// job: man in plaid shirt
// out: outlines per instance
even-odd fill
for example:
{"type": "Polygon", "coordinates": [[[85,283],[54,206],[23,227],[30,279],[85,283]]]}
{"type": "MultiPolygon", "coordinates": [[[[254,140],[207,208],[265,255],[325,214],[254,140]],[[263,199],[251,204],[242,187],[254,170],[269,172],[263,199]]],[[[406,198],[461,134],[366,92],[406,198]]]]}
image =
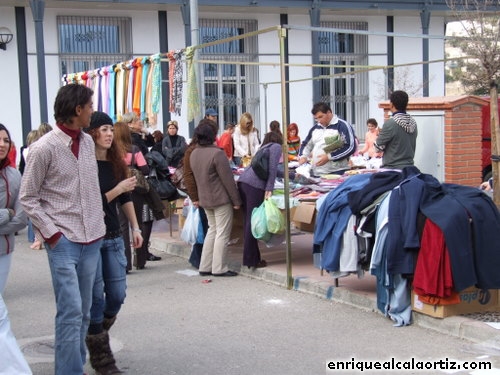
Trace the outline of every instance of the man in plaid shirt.
{"type": "Polygon", "coordinates": [[[69,84],[60,88],[54,103],[54,115],[56,122],[54,129],[31,146],[21,186],[20,201],[38,233],[44,240],[50,267],[57,308],[55,342],[55,375],[82,375],[86,354],[85,339],[90,319],[90,310],[92,302],[92,292],[102,239],[106,231],[105,227],[93,138],[80,130],[89,126],[93,108],[92,98],[93,92],[90,88],[77,84],[69,84]]]}

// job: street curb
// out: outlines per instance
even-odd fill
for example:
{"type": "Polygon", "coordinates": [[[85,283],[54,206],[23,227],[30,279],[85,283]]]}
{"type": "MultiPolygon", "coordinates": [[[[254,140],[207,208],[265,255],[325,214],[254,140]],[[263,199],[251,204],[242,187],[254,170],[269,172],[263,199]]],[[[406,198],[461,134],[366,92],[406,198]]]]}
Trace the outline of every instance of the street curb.
{"type": "MultiPolygon", "coordinates": [[[[441,319],[424,315],[413,311],[413,324],[425,328],[479,344],[485,347],[500,350],[500,331],[483,322],[460,316],[454,316],[441,319]]],[[[311,294],[321,298],[350,305],[357,308],[382,314],[378,309],[374,300],[365,295],[353,292],[347,288],[331,286],[331,283],[311,280],[307,277],[297,277],[293,278],[293,290],[311,294]]],[[[251,270],[238,263],[234,263],[229,266],[241,274],[247,277],[261,280],[284,287],[288,284],[286,274],[265,268],[251,270]]],[[[191,251],[191,246],[179,241],[171,241],[152,235],[151,240],[151,247],[155,250],[188,259],[191,251]]]]}

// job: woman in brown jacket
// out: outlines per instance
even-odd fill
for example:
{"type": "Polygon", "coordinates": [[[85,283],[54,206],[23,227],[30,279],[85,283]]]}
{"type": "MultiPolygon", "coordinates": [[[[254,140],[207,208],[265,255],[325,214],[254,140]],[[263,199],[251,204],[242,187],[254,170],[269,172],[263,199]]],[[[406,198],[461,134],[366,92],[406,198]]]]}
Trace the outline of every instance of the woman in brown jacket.
{"type": "MultiPolygon", "coordinates": [[[[189,145],[184,154],[184,157],[182,162],[183,178],[183,182],[187,193],[194,206],[198,208],[203,229],[203,238],[205,237],[208,230],[208,221],[204,209],[198,205],[198,193],[196,184],[190,162],[190,156],[195,147],[198,145],[196,134],[194,134],[189,145]]],[[[193,245],[189,260],[189,263],[194,267],[198,269],[200,264],[201,256],[203,247],[203,243],[195,243],[193,245]]],[[[204,118],[200,121],[198,125],[207,124],[213,128],[213,133],[218,134],[218,125],[212,120],[204,118]]]]}
{"type": "Polygon", "coordinates": [[[214,144],[216,136],[210,124],[200,124],[195,130],[195,136],[199,145],[192,152],[190,156],[190,164],[196,185],[198,198],[198,205],[204,209],[207,216],[209,228],[204,242],[199,269],[200,275],[229,276],[234,276],[238,274],[228,269],[227,254],[227,244],[232,230],[233,209],[239,209],[241,205],[241,199],[230,167],[224,152],[214,144]]]}

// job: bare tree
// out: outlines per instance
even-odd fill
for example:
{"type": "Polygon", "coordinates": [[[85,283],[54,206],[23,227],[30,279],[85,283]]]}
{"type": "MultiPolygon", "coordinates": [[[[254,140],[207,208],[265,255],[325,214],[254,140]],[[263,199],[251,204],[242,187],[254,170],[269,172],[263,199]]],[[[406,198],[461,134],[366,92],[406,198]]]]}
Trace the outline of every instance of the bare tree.
{"type": "Polygon", "coordinates": [[[466,56],[479,62],[475,69],[468,71],[468,82],[475,81],[478,85],[489,89],[490,99],[490,116],[492,143],[492,167],[494,192],[493,196],[495,204],[500,208],[500,187],[499,183],[500,169],[500,132],[498,110],[498,81],[500,77],[500,0],[447,0],[447,4],[463,27],[465,35],[460,39],[460,47],[466,56]]]}
{"type": "Polygon", "coordinates": [[[423,88],[431,82],[435,77],[431,77],[428,81],[416,80],[417,75],[412,70],[410,66],[394,66],[394,80],[388,83],[387,73],[387,69],[384,69],[384,79],[375,82],[376,90],[375,98],[380,101],[383,100],[387,100],[390,95],[388,88],[392,85],[395,90],[402,90],[407,92],[410,97],[423,97],[423,88]]]}

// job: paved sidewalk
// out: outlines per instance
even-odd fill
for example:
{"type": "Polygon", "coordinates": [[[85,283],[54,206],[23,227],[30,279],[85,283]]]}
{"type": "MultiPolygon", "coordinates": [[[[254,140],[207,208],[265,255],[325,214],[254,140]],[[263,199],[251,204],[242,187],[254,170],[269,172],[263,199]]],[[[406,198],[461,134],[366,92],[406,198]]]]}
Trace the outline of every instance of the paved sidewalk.
{"type": "MultiPolygon", "coordinates": [[[[322,275],[319,269],[313,267],[311,250],[312,244],[312,233],[292,230],[292,265],[293,289],[318,296],[318,297],[351,305],[362,309],[379,313],[381,319],[385,319],[376,307],[376,300],[375,277],[366,273],[363,279],[359,279],[354,275],[339,279],[336,287],[334,279],[326,272],[322,275]]],[[[413,320],[415,325],[474,342],[490,348],[500,349],[500,319],[495,322],[486,322],[462,316],[454,316],[442,319],[431,317],[413,312],[413,320]]],[[[287,275],[286,270],[285,245],[269,248],[261,244],[260,248],[263,257],[269,265],[265,268],[253,270],[241,266],[242,253],[241,240],[236,233],[231,239],[235,243],[229,247],[231,269],[237,271],[242,275],[287,287],[287,275]]],[[[192,247],[179,239],[177,218],[175,214],[172,220],[172,235],[170,235],[169,218],[155,223],[151,240],[152,251],[167,253],[188,259],[192,247]]],[[[493,320],[500,314],[490,314],[493,320]]]]}

